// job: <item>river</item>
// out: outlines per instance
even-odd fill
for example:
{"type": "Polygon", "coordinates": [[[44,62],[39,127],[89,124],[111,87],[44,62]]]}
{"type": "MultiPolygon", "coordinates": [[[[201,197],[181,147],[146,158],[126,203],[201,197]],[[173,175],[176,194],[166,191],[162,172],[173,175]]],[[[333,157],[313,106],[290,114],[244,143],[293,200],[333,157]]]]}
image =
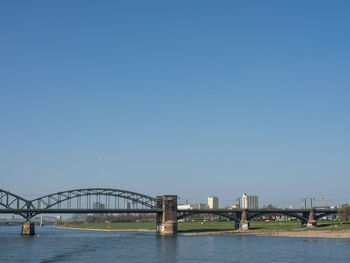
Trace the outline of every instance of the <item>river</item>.
{"type": "Polygon", "coordinates": [[[167,263],[180,262],[263,262],[303,262],[307,263],[318,262],[350,262],[350,239],[331,239],[276,237],[242,236],[187,236],[180,234],[176,237],[160,237],[150,232],[115,232],[57,229],[46,227],[36,228],[36,236],[24,237],[20,235],[20,226],[0,226],[0,262],[153,262],[163,262],[167,263]]]}

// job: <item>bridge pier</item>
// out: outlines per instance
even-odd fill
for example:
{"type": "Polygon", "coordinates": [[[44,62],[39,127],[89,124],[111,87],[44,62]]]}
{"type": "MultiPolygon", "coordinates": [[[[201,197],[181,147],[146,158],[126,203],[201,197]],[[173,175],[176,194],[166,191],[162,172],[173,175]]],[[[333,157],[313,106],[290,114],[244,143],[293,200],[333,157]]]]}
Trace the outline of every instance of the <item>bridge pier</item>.
{"type": "Polygon", "coordinates": [[[240,230],[244,231],[249,230],[249,221],[247,219],[247,209],[243,209],[242,213],[241,214],[241,218],[239,226],[239,230],[240,230]]]}
{"type": "Polygon", "coordinates": [[[157,196],[157,208],[160,208],[164,211],[160,213],[157,213],[156,218],[156,230],[158,234],[163,235],[176,235],[177,233],[177,195],[166,195],[162,196],[157,196]]]}
{"type": "Polygon", "coordinates": [[[317,227],[317,221],[315,219],[315,209],[311,209],[310,213],[309,214],[308,221],[306,225],[306,227],[313,228],[313,227],[317,227]]]}
{"type": "Polygon", "coordinates": [[[21,234],[24,235],[35,235],[35,224],[32,222],[27,221],[22,224],[22,229],[21,234]]]}

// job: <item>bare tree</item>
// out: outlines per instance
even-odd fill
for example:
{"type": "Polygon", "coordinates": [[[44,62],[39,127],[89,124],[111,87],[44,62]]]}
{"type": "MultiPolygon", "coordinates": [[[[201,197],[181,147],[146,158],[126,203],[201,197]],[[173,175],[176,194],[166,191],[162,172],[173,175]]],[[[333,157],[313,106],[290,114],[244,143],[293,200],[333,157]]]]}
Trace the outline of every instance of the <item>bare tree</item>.
{"type": "Polygon", "coordinates": [[[339,208],[338,213],[338,215],[341,219],[345,221],[349,221],[350,219],[350,206],[348,204],[344,204],[339,208]]]}
{"type": "Polygon", "coordinates": [[[276,207],[271,204],[267,204],[269,205],[266,205],[262,208],[267,209],[275,209],[276,207]]]}

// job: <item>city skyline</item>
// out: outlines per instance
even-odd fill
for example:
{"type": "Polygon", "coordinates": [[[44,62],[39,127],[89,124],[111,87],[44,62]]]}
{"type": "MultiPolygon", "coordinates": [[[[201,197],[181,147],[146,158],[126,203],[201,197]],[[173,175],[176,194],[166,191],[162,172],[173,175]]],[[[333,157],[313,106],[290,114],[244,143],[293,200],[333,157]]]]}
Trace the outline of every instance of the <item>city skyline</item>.
{"type": "Polygon", "coordinates": [[[0,9],[0,58],[0,119],[1,127],[0,164],[1,188],[28,198],[65,190],[90,187],[106,187],[129,190],[155,196],[165,194],[178,194],[180,202],[184,200],[204,202],[209,195],[218,196],[224,206],[245,192],[259,196],[259,204],[290,205],[296,206],[303,198],[327,196],[326,204],[337,205],[350,202],[348,193],[350,162],[350,125],[349,52],[350,32],[349,3],[344,0],[332,5],[325,1],[260,2],[254,0],[254,4],[226,1],[214,4],[209,1],[166,3],[159,1],[149,3],[96,3],[88,1],[34,2],[19,1],[21,3],[3,2],[0,9]]]}

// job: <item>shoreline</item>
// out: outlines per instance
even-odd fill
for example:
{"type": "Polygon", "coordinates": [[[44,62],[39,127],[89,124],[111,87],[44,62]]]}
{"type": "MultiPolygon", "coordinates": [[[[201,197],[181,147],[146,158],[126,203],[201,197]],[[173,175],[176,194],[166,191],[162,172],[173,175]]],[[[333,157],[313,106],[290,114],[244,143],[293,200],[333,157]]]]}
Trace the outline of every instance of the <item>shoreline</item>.
{"type": "MultiPolygon", "coordinates": [[[[203,236],[224,235],[247,236],[259,236],[282,237],[298,237],[315,238],[350,239],[350,230],[343,230],[337,231],[323,230],[301,231],[295,231],[273,230],[261,230],[263,231],[255,230],[242,231],[238,230],[225,230],[221,231],[204,231],[198,232],[182,231],[184,232],[179,231],[178,233],[186,236],[203,236]]],[[[117,232],[156,232],[155,230],[145,229],[109,229],[87,228],[70,227],[58,226],[51,226],[51,228],[61,229],[76,230],[96,231],[117,232]]]]}
{"type": "Polygon", "coordinates": [[[212,231],[202,232],[184,233],[184,235],[189,236],[197,236],[220,235],[227,235],[250,236],[260,236],[283,237],[296,237],[317,238],[327,238],[346,239],[350,239],[350,230],[343,230],[337,231],[323,230],[301,231],[295,231],[273,230],[258,231],[254,230],[243,231],[237,230],[229,230],[225,231],[212,231]]]}

